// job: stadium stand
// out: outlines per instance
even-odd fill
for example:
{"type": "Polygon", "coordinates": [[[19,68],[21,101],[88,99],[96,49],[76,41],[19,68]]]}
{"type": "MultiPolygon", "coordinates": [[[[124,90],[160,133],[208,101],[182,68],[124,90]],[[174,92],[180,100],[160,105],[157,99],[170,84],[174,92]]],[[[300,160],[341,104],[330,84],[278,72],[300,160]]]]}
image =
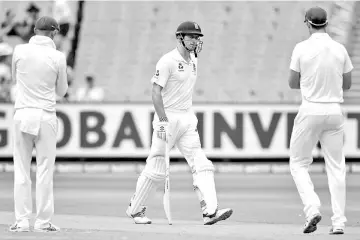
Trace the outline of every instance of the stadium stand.
{"type": "Polygon", "coordinates": [[[308,37],[308,32],[302,21],[306,9],[315,5],[323,7],[330,13],[333,3],[329,2],[172,2],[107,2],[100,5],[90,1],[85,4],[83,21],[80,33],[80,42],[76,62],[76,80],[84,79],[84,74],[90,72],[96,76],[107,91],[107,100],[114,101],[150,101],[150,85],[149,80],[154,72],[156,61],[165,53],[173,48],[175,43],[174,32],[180,22],[190,19],[199,23],[205,33],[203,50],[199,58],[199,77],[193,101],[210,102],[275,102],[279,103],[299,101],[299,96],[289,89],[287,85],[288,67],[292,49],[296,43],[308,37]]]}
{"type": "MultiPolygon", "coordinates": [[[[4,20],[6,12],[9,10],[14,14],[14,22],[23,22],[27,16],[26,11],[29,6],[30,2],[28,1],[0,1],[0,21],[4,20]]],[[[49,14],[51,10],[52,2],[50,1],[35,1],[37,2],[32,2],[36,4],[36,5],[40,10],[41,14],[49,14]]],[[[13,47],[23,42],[20,39],[14,36],[7,36],[4,40],[8,43],[13,47]]]]}
{"type": "Polygon", "coordinates": [[[360,6],[359,2],[353,2],[352,6],[350,2],[345,2],[340,5],[338,9],[343,11],[342,16],[346,16],[348,17],[343,17],[344,21],[342,22],[349,22],[350,28],[346,29],[347,33],[347,47],[351,57],[354,68],[352,75],[352,86],[350,91],[344,93],[345,103],[348,104],[360,104],[360,23],[360,6]]]}
{"type": "MultiPolygon", "coordinates": [[[[316,2],[301,1],[293,2],[193,2],[188,1],[158,2],[92,1],[84,2],[75,62],[73,87],[76,88],[84,84],[85,75],[93,75],[97,80],[97,84],[106,90],[106,101],[136,102],[151,101],[150,79],[155,70],[155,64],[160,57],[174,47],[175,41],[174,31],[180,22],[187,20],[193,20],[199,23],[205,33],[203,50],[199,57],[199,76],[194,95],[194,102],[224,103],[291,103],[300,101],[300,94],[289,89],[287,84],[288,68],[292,50],[296,43],[308,38],[309,34],[302,20],[307,8],[317,5],[324,8],[329,14],[329,34],[346,45],[352,55],[355,67],[359,64],[359,30],[357,25],[352,29],[353,18],[359,21],[358,10],[360,4],[352,2],[316,2]]],[[[0,1],[0,14],[4,16],[6,9],[13,9],[17,14],[17,18],[22,18],[29,1],[0,1]]],[[[353,102],[359,101],[360,82],[356,83],[360,72],[354,71],[354,90],[344,95],[353,102]]],[[[35,1],[42,14],[50,14],[52,1],[35,1]]]]}

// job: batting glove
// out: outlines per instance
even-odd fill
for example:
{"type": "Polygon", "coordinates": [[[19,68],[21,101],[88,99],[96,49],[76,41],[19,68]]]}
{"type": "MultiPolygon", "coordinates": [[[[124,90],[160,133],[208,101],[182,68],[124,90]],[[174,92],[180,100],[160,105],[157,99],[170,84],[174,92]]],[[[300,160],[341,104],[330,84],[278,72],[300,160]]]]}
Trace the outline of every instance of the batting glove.
{"type": "Polygon", "coordinates": [[[157,136],[158,138],[163,140],[167,142],[168,138],[168,133],[169,123],[166,118],[163,122],[162,120],[164,119],[160,119],[160,121],[156,124],[156,128],[157,136]]]}

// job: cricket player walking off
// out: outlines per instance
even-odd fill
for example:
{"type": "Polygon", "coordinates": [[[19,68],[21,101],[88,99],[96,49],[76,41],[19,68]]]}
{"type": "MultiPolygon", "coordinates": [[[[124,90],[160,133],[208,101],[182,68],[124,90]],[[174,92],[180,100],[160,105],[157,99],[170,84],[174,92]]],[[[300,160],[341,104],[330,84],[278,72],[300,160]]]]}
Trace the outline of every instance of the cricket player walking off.
{"type": "Polygon", "coordinates": [[[28,44],[22,44],[17,46],[14,51],[12,65],[12,78],[16,81],[17,93],[15,104],[14,125],[14,191],[15,213],[16,222],[8,230],[15,232],[29,231],[29,222],[32,212],[32,202],[30,168],[33,148],[35,147],[37,168],[36,181],[36,217],[34,231],[45,232],[55,232],[60,229],[50,222],[54,212],[53,183],[53,175],[56,152],[57,118],[55,109],[56,95],[64,96],[68,88],[66,70],[66,60],[64,54],[56,50],[55,44],[52,40],[59,30],[58,24],[52,17],[42,17],[36,21],[34,32],[37,34],[31,38],[28,44]]]}
{"type": "Polygon", "coordinates": [[[205,225],[210,225],[230,217],[232,213],[232,209],[218,209],[218,205],[214,179],[214,167],[211,161],[207,159],[201,147],[199,136],[197,130],[197,126],[198,120],[192,109],[192,95],[197,76],[197,54],[201,51],[203,42],[199,39],[203,36],[200,26],[196,23],[192,22],[184,22],[179,25],[175,34],[177,41],[177,47],[160,58],[156,66],[156,71],[151,81],[153,85],[152,92],[152,99],[156,114],[153,120],[153,125],[154,131],[150,153],[146,161],[146,165],[139,177],[137,182],[136,191],[132,198],[126,214],[133,219],[136,224],[150,224],[151,220],[145,216],[146,207],[144,205],[150,194],[165,179],[165,141],[167,141],[170,150],[175,144],[186,160],[192,171],[194,189],[199,199],[205,225]]]}
{"type": "Polygon", "coordinates": [[[301,89],[302,102],[294,122],[290,145],[290,165],[291,173],[304,206],[306,221],[302,232],[307,233],[314,232],[317,228],[317,223],[321,220],[319,196],[314,192],[314,187],[308,172],[309,165],[313,162],[312,151],[317,142],[320,141],[325,160],[333,214],[330,234],[343,234],[346,220],[345,213],[346,190],[345,181],[346,169],[343,149],[344,141],[344,117],[341,106],[343,102],[343,91],[351,88],[351,72],[353,68],[350,58],[344,46],[334,40],[326,33],[327,19],[326,10],[316,7],[308,10],[305,16],[305,22],[311,34],[310,38],[297,44],[293,51],[291,60],[289,84],[291,88],[301,89]]]}

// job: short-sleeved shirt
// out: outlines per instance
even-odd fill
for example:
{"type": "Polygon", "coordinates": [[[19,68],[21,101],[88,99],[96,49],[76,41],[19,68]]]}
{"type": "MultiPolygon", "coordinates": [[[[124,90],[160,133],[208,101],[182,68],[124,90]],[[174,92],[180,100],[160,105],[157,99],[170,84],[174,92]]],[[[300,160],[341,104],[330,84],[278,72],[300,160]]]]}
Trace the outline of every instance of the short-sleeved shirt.
{"type": "Polygon", "coordinates": [[[180,54],[177,48],[167,53],[161,57],[156,66],[156,70],[154,75],[151,80],[151,83],[155,83],[163,87],[161,94],[162,94],[163,102],[165,110],[188,110],[192,105],[192,100],[193,90],[196,82],[197,76],[197,60],[191,53],[191,61],[187,62],[180,54]]]}
{"type": "Polygon", "coordinates": [[[305,100],[310,102],[325,103],[343,103],[343,91],[342,87],[343,83],[343,74],[349,72],[354,69],[347,51],[343,45],[331,39],[331,37],[326,33],[314,33],[310,38],[297,44],[293,51],[290,65],[290,69],[300,73],[301,78],[300,85],[302,95],[305,100]]]}
{"type": "Polygon", "coordinates": [[[66,69],[66,59],[64,54],[56,50],[55,44],[51,38],[44,36],[35,36],[30,39],[29,43],[17,45],[13,54],[13,77],[16,81],[17,91],[15,103],[15,109],[30,108],[37,108],[52,112],[55,112],[56,96],[56,91],[64,92],[68,89],[66,69]]]}

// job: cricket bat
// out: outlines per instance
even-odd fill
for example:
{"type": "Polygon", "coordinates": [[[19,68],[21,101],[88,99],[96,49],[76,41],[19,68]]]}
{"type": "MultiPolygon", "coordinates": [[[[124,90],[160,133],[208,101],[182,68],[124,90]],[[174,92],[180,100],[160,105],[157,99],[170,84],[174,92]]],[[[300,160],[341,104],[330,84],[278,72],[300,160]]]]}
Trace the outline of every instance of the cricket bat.
{"type": "Polygon", "coordinates": [[[168,220],[169,225],[172,225],[171,206],[170,203],[170,160],[169,154],[170,150],[167,142],[165,142],[165,181],[163,201],[164,208],[166,216],[168,220]]]}

